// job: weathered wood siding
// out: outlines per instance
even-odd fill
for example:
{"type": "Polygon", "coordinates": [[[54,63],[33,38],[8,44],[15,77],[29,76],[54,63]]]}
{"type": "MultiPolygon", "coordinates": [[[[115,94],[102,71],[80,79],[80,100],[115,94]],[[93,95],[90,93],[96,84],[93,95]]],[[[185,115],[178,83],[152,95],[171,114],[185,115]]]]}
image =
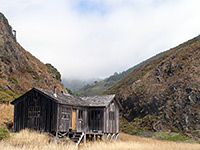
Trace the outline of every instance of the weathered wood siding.
{"type": "Polygon", "coordinates": [[[56,131],[57,127],[56,128],[57,125],[56,120],[57,104],[48,98],[38,92],[34,91],[30,91],[29,93],[25,94],[19,102],[15,104],[14,109],[14,131],[19,131],[23,129],[28,128],[36,130],[45,131],[47,132],[56,131]],[[40,112],[40,116],[39,113],[38,116],[34,114],[36,116],[30,117],[29,113],[29,109],[31,108],[38,108],[38,113],[40,112]]]}
{"type": "Polygon", "coordinates": [[[111,101],[113,102],[109,104],[107,108],[104,108],[104,119],[105,117],[104,121],[105,119],[104,128],[104,132],[109,133],[119,133],[119,108],[115,101],[111,101]],[[110,119],[109,113],[112,112],[114,114],[114,118],[112,119],[110,119]]]}
{"type": "Polygon", "coordinates": [[[88,109],[84,107],[78,107],[61,104],[58,104],[58,120],[57,118],[58,126],[58,131],[61,132],[68,132],[70,128],[71,130],[72,128],[72,112],[73,110],[76,111],[76,123],[75,123],[76,125],[75,130],[77,130],[79,132],[87,132],[88,130],[88,111],[87,111],[88,109]],[[63,112],[65,111],[62,111],[67,109],[70,109],[70,112],[66,112],[68,113],[66,114],[70,116],[67,118],[63,117],[64,113],[63,112]],[[81,110],[82,112],[82,118],[79,118],[79,114],[81,110]]]}
{"type": "Polygon", "coordinates": [[[61,104],[58,104],[58,116],[57,121],[58,119],[57,123],[58,121],[58,131],[62,132],[69,131],[70,127],[71,129],[72,123],[72,106],[65,105],[61,104]]]}
{"type": "Polygon", "coordinates": [[[80,132],[87,132],[88,130],[88,109],[83,107],[78,107],[77,110],[77,124],[76,122],[77,127],[77,131],[80,132]],[[82,118],[79,118],[79,114],[81,110],[82,112],[82,118]]]}
{"type": "Polygon", "coordinates": [[[117,104],[115,102],[115,122],[116,128],[115,129],[115,133],[119,133],[119,108],[117,104]]]}

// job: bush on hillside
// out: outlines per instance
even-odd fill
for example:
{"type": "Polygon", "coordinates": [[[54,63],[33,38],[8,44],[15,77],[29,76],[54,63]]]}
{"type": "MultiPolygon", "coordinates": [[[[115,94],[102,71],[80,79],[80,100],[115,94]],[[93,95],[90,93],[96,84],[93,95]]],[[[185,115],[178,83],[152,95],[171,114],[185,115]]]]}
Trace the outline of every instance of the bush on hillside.
{"type": "Polygon", "coordinates": [[[61,81],[61,75],[59,71],[52,65],[50,63],[46,63],[48,64],[45,64],[48,68],[50,70],[55,74],[55,78],[60,81],[61,81]]]}

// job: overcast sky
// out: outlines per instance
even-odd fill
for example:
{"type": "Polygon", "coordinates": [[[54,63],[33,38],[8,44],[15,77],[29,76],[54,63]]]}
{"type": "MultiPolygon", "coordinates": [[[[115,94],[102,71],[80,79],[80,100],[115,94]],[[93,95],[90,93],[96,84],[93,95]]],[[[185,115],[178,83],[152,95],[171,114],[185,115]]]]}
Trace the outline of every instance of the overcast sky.
{"type": "Polygon", "coordinates": [[[169,49],[200,34],[200,0],[0,0],[0,10],[8,19],[11,25],[17,32],[17,41],[28,51],[45,63],[52,63],[61,73],[63,78],[81,78],[106,77],[116,72],[121,72],[156,54],[169,49]]]}

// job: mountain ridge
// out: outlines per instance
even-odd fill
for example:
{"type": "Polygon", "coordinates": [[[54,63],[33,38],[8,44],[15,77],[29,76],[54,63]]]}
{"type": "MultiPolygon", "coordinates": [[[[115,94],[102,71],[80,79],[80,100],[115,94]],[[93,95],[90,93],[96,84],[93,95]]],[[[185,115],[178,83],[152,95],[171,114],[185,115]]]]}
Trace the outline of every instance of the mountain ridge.
{"type": "MultiPolygon", "coordinates": [[[[92,83],[86,85],[79,89],[80,90],[75,91],[75,94],[85,96],[102,95],[100,94],[104,92],[117,82],[121,80],[121,79],[125,77],[129,74],[134,70],[136,69],[146,62],[162,54],[164,52],[161,52],[156,55],[147,59],[128,69],[127,70],[120,73],[115,72],[114,74],[106,78],[99,81],[95,81],[92,83]]],[[[115,94],[114,92],[113,94],[115,94]]]]}
{"type": "Polygon", "coordinates": [[[134,133],[137,129],[151,131],[165,131],[180,132],[191,135],[197,138],[200,138],[200,80],[200,36],[198,36],[176,47],[171,49],[152,59],[146,62],[132,72],[124,78],[116,83],[105,92],[102,94],[116,94],[116,98],[120,101],[125,110],[121,113],[124,119],[121,119],[121,129],[125,132],[134,133]]]}

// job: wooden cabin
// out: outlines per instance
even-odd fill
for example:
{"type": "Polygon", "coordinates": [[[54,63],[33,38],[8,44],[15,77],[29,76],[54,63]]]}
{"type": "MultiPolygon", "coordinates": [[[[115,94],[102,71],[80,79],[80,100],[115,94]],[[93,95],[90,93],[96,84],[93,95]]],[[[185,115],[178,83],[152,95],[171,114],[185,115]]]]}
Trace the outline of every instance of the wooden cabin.
{"type": "Polygon", "coordinates": [[[85,97],[78,97],[63,93],[55,93],[55,91],[46,90],[38,88],[34,88],[29,91],[20,97],[11,102],[14,106],[14,131],[16,132],[26,128],[47,132],[57,135],[66,135],[70,133],[80,133],[86,135],[92,134],[116,136],[117,138],[119,131],[119,111],[122,107],[119,102],[119,101],[115,99],[115,95],[108,95],[85,97]]]}

